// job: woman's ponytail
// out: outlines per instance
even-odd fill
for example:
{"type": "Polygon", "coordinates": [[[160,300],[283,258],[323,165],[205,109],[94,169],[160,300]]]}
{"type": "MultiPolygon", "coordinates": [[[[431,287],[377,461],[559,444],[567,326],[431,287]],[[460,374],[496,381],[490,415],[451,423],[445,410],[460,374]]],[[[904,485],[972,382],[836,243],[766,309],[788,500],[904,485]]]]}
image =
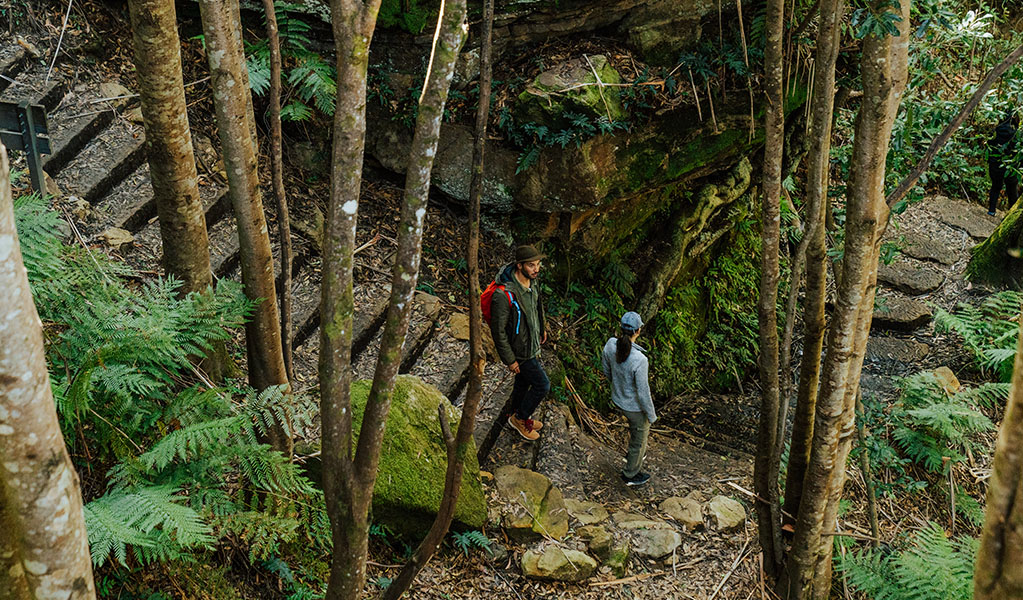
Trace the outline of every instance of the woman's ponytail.
{"type": "Polygon", "coordinates": [[[627,360],[632,350],[632,337],[635,332],[622,327],[617,337],[616,352],[616,362],[620,364],[627,360]]]}

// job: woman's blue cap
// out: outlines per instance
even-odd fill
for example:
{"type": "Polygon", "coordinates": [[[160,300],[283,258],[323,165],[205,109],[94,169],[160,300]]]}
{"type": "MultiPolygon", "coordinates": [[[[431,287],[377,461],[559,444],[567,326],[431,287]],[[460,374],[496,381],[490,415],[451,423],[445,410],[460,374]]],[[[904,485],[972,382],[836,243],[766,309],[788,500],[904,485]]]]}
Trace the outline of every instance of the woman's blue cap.
{"type": "Polygon", "coordinates": [[[621,322],[621,326],[625,329],[632,331],[637,331],[643,327],[643,323],[639,314],[630,310],[622,316],[621,322]]]}

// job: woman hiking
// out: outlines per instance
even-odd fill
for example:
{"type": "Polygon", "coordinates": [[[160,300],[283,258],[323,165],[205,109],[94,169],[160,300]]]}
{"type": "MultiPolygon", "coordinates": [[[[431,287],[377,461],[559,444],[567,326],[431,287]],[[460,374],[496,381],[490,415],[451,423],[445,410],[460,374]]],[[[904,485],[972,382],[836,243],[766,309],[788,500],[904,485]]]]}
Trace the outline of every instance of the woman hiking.
{"type": "Polygon", "coordinates": [[[643,349],[635,341],[644,325],[639,315],[631,311],[622,315],[619,336],[609,338],[602,352],[603,373],[611,380],[613,402],[625,415],[629,423],[630,438],[625,467],[621,475],[627,486],[641,486],[649,481],[650,475],[641,470],[645,456],[650,426],[656,421],[657,417],[651,398],[648,380],[648,361],[643,349]]]}

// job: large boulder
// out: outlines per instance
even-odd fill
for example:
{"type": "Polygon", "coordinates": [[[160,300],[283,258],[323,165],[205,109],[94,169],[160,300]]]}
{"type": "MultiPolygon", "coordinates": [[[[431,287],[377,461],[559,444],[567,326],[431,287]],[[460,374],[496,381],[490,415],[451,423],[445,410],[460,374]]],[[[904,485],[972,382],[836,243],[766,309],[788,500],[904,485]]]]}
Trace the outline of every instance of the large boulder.
{"type": "MultiPolygon", "coordinates": [[[[453,428],[461,413],[435,388],[412,376],[400,375],[396,381],[386,425],[372,505],[374,521],[384,523],[400,534],[418,536],[428,530],[439,508],[444,486],[447,459],[438,417],[438,405],[444,405],[453,428]]],[[[466,454],[461,489],[454,516],[456,521],[466,527],[481,529],[487,520],[487,507],[482,488],[474,443],[466,454]]],[[[353,445],[357,442],[371,381],[359,381],[352,384],[353,445]]]]}
{"type": "Polygon", "coordinates": [[[541,551],[535,550],[528,550],[522,555],[521,566],[523,575],[533,579],[575,582],[584,580],[591,576],[597,567],[596,561],[585,553],[571,549],[567,549],[554,545],[549,545],[541,551]]]}
{"type": "Polygon", "coordinates": [[[506,465],[497,469],[494,474],[498,494],[502,501],[502,526],[511,538],[522,541],[543,537],[548,537],[558,540],[562,539],[568,532],[568,514],[561,491],[544,475],[512,465],[506,465]]]}

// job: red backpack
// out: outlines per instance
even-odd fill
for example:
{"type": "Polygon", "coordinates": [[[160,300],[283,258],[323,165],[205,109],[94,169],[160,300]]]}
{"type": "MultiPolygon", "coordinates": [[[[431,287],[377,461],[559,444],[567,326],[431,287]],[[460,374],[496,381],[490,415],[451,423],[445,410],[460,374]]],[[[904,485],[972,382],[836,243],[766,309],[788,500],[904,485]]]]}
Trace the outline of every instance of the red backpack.
{"type": "Polygon", "coordinates": [[[517,319],[515,332],[518,333],[521,320],[521,310],[512,293],[508,291],[503,284],[499,284],[495,281],[492,281],[481,294],[480,298],[482,315],[485,322],[491,324],[491,308],[493,296],[498,289],[507,296],[510,306],[515,306],[517,313],[517,319]]]}

